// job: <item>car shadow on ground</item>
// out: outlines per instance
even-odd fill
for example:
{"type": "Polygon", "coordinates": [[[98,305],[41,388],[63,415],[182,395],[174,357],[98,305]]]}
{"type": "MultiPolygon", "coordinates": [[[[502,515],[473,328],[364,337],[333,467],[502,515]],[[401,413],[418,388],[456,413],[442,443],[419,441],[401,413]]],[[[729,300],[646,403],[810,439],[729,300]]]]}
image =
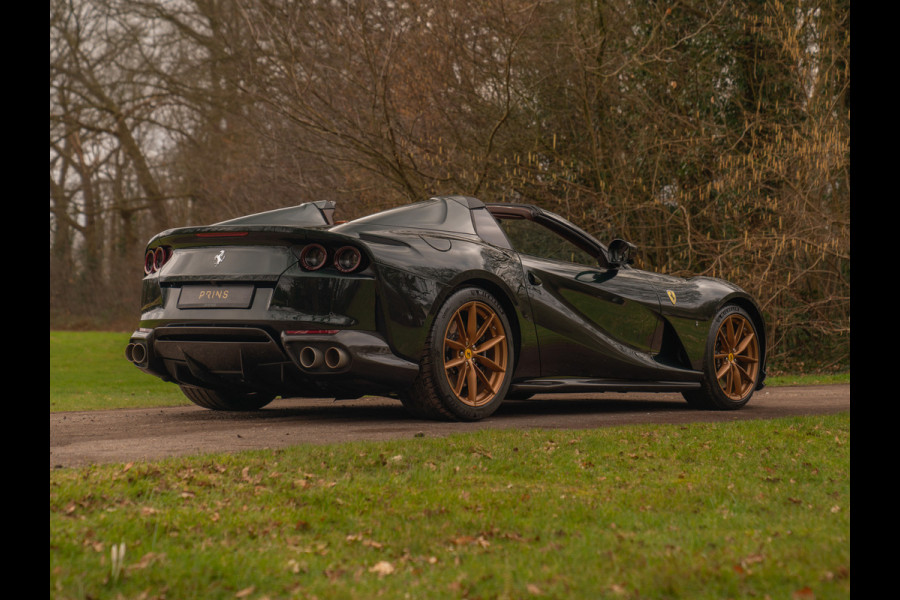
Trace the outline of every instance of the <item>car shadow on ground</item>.
{"type": "MultiPolygon", "coordinates": [[[[279,399],[259,410],[250,412],[197,410],[191,410],[178,415],[177,420],[220,421],[275,421],[296,419],[302,421],[340,419],[349,421],[390,422],[432,422],[411,416],[398,400],[380,397],[353,400],[309,399],[295,398],[279,399]]],[[[635,394],[628,398],[609,398],[581,397],[573,395],[562,398],[552,397],[505,401],[489,419],[519,419],[543,416],[604,415],[643,414],[669,412],[687,412],[695,410],[678,396],[672,395],[666,398],[635,394]]]]}

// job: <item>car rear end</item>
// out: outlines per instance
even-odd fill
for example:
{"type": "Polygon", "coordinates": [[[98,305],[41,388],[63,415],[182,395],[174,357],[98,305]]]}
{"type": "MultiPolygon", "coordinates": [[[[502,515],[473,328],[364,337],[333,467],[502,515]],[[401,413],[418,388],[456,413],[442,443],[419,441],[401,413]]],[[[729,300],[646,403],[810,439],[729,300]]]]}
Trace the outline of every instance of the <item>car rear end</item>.
{"type": "Polygon", "coordinates": [[[126,357],[140,369],[168,381],[209,390],[237,390],[278,395],[356,397],[364,390],[392,389],[404,385],[414,377],[417,366],[394,356],[378,325],[377,267],[365,245],[353,237],[330,232],[325,228],[307,228],[238,223],[199,228],[183,228],[162,233],[148,243],[142,286],[142,314],[139,328],[133,334],[126,349],[126,357]]]}

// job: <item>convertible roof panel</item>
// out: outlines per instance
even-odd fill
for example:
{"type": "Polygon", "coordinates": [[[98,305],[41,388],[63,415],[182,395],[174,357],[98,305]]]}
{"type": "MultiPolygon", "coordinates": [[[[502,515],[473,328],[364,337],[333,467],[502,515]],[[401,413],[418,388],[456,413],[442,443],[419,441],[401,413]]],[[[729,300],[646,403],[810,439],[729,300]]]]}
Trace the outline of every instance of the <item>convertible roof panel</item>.
{"type": "Polygon", "coordinates": [[[331,201],[319,201],[306,203],[296,206],[258,213],[229,220],[215,224],[218,225],[265,225],[310,227],[331,225],[333,221],[333,214],[335,207],[335,203],[331,201]]]}
{"type": "Polygon", "coordinates": [[[433,230],[475,235],[475,230],[470,213],[471,209],[485,206],[479,200],[463,196],[446,196],[433,198],[406,206],[399,207],[357,219],[332,229],[336,231],[354,230],[362,226],[385,226],[433,230]]]}

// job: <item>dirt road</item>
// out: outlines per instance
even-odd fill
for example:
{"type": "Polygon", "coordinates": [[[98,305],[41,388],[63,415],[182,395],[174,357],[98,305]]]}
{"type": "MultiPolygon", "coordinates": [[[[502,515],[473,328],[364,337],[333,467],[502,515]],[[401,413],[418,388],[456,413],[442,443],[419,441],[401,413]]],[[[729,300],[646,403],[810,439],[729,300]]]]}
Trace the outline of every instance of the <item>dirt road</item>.
{"type": "Polygon", "coordinates": [[[444,436],[454,433],[487,429],[565,428],[580,429],[643,423],[681,423],[764,419],[795,415],[826,414],[850,410],[850,385],[767,388],[757,393],[746,407],[740,411],[716,412],[693,410],[676,394],[601,394],[574,396],[544,394],[528,401],[506,402],[491,418],[475,423],[448,423],[417,420],[407,416],[398,401],[382,398],[335,402],[331,400],[280,399],[259,411],[251,413],[225,413],[190,407],[50,413],[50,468],[76,467],[99,463],[146,461],[182,455],[351,441],[444,436]]]}

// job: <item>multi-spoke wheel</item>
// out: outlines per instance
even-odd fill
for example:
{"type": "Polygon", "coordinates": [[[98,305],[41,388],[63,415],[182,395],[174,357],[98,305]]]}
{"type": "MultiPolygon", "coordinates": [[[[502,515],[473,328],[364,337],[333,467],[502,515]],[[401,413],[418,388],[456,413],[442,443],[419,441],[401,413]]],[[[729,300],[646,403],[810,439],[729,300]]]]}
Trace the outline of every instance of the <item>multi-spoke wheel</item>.
{"type": "Polygon", "coordinates": [[[403,398],[405,404],[415,415],[473,420],[484,418],[496,410],[508,389],[513,363],[513,346],[508,319],[501,306],[493,296],[478,288],[464,288],[449,297],[436,316],[416,384],[403,398]]]}
{"type": "Polygon", "coordinates": [[[735,409],[747,404],[759,381],[761,353],[760,338],[752,320],[744,310],[734,305],[728,305],[722,309],[713,321],[707,345],[704,367],[704,379],[701,389],[695,392],[688,392],[683,395],[689,402],[702,408],[725,409],[735,409]]]}
{"type": "Polygon", "coordinates": [[[472,300],[456,310],[446,328],[443,338],[443,351],[444,371],[453,392],[458,400],[471,407],[477,407],[488,403],[495,398],[505,378],[509,352],[509,341],[496,310],[483,302],[472,300]]]}

